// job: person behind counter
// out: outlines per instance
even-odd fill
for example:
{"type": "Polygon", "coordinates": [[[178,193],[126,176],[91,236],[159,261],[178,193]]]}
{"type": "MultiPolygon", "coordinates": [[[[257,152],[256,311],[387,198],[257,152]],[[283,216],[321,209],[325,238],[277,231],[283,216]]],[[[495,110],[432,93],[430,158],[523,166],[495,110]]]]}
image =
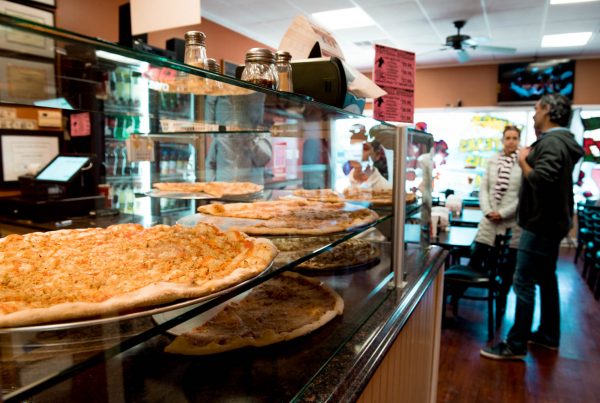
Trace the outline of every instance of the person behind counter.
{"type": "Polygon", "coordinates": [[[348,178],[351,187],[357,187],[374,190],[392,189],[392,187],[388,181],[384,178],[376,167],[371,167],[369,166],[363,170],[361,163],[355,160],[351,160],[346,162],[342,167],[343,172],[348,178]]]}
{"type": "MultiPolygon", "coordinates": [[[[272,157],[272,145],[265,135],[252,132],[244,132],[240,131],[235,133],[223,133],[212,136],[210,144],[205,161],[206,181],[245,182],[251,182],[263,185],[265,180],[265,167],[272,157]]],[[[211,104],[211,108],[207,108],[207,118],[211,121],[223,125],[231,121],[241,129],[253,129],[263,124],[265,94],[259,93],[254,93],[247,95],[229,96],[216,98],[211,104]]]]}
{"type": "Polygon", "coordinates": [[[363,151],[362,160],[372,162],[374,168],[376,168],[383,177],[387,180],[389,179],[388,167],[387,160],[383,146],[376,140],[372,140],[371,142],[363,142],[363,151]]]}

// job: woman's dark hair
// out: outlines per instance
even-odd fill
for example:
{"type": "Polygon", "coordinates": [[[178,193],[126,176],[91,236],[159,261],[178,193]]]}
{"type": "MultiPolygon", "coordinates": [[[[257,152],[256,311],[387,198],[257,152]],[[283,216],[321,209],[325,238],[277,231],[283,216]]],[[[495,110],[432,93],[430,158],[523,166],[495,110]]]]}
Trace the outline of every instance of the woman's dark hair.
{"type": "Polygon", "coordinates": [[[521,129],[514,125],[506,125],[503,131],[503,138],[507,131],[516,131],[518,134],[519,139],[521,135],[521,129]]]}
{"type": "Polygon", "coordinates": [[[549,115],[550,121],[562,127],[567,127],[570,122],[572,113],[571,106],[571,101],[566,97],[562,95],[558,94],[547,94],[542,96],[539,101],[541,106],[547,106],[549,110],[549,115]]]}

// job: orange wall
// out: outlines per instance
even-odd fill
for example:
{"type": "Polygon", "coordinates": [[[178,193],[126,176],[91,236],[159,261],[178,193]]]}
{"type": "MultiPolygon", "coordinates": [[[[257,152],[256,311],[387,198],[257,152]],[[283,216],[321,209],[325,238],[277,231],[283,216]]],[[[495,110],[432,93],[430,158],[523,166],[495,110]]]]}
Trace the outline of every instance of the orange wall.
{"type": "MultiPolygon", "coordinates": [[[[56,25],[61,28],[89,36],[97,37],[114,42],[118,42],[118,7],[129,2],[125,0],[57,0],[56,25]]],[[[148,44],[161,48],[166,48],[166,40],[173,38],[183,38],[185,32],[191,30],[201,30],[207,35],[207,52],[209,57],[213,57],[219,61],[223,59],[239,64],[243,64],[246,51],[253,47],[267,47],[267,46],[212,22],[204,18],[201,24],[169,30],[154,32],[148,35],[148,44]]]]}
{"type": "MultiPolygon", "coordinates": [[[[417,69],[416,78],[415,102],[417,108],[424,108],[456,106],[458,100],[462,100],[462,105],[466,107],[491,106],[496,105],[497,64],[489,65],[467,66],[417,69]]],[[[576,60],[574,99],[574,104],[600,104],[600,82],[597,78],[600,71],[600,59],[576,60]]]]}
{"type": "Polygon", "coordinates": [[[85,35],[104,39],[108,41],[118,42],[118,6],[129,2],[125,0],[57,0],[56,17],[56,26],[71,31],[85,35]]]}
{"type": "MultiPolygon", "coordinates": [[[[480,65],[437,68],[421,68],[416,70],[416,108],[455,106],[460,98],[464,107],[489,106],[496,106],[497,65],[480,65]]],[[[129,2],[126,0],[57,0],[56,23],[58,27],[86,35],[116,42],[118,38],[118,6],[129,2]]],[[[218,60],[224,59],[239,64],[243,63],[245,52],[250,48],[267,46],[205,19],[201,24],[149,34],[149,43],[154,46],[164,48],[166,40],[175,37],[183,38],[185,31],[194,29],[203,31],[207,36],[207,55],[218,60]]],[[[576,60],[574,104],[600,104],[600,82],[597,78],[600,67],[600,59],[576,60]]]]}
{"type": "Polygon", "coordinates": [[[239,64],[243,64],[247,50],[254,47],[269,47],[265,45],[221,26],[213,22],[203,18],[201,24],[197,25],[150,33],[148,37],[148,43],[164,49],[166,40],[173,38],[183,38],[186,31],[195,30],[200,30],[206,34],[206,44],[208,57],[214,58],[219,62],[223,59],[239,64]]]}

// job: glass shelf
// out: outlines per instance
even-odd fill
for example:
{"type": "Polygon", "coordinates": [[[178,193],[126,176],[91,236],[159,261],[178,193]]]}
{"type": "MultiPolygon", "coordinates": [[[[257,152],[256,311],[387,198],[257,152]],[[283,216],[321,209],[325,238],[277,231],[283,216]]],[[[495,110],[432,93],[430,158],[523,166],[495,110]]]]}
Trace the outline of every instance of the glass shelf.
{"type": "MultiPolygon", "coordinates": [[[[388,287],[395,267],[404,267],[402,239],[395,237],[402,213],[413,214],[430,200],[430,183],[421,180],[427,175],[426,156],[434,143],[431,135],[399,128],[394,125],[313,101],[307,96],[269,90],[236,79],[100,40],[0,14],[0,36],[18,32],[32,44],[45,40],[55,57],[42,59],[32,54],[25,43],[21,52],[0,50],[0,57],[29,68],[47,73],[43,81],[31,83],[29,88],[17,85],[6,76],[0,76],[0,88],[11,89],[0,101],[0,107],[21,111],[54,101],[63,119],[88,114],[91,135],[73,136],[67,147],[99,156],[98,177],[123,193],[129,214],[97,221],[80,219],[77,227],[100,226],[129,222],[150,226],[160,223],[172,225],[183,215],[195,212],[195,200],[181,206],[147,197],[145,193],[155,182],[188,179],[203,181],[208,176],[210,155],[224,140],[239,140],[226,144],[240,156],[247,156],[256,142],[267,139],[271,154],[269,161],[257,167],[263,170],[257,183],[266,186],[261,199],[274,200],[280,197],[292,197],[295,189],[333,189],[341,193],[345,187],[353,186],[353,177],[343,170],[346,162],[355,161],[363,168],[375,165],[375,156],[363,154],[363,143],[378,141],[387,155],[387,186],[394,186],[394,195],[404,197],[404,191],[398,192],[405,164],[410,160],[416,179],[410,180],[418,201],[406,206],[403,200],[387,207],[371,206],[382,217],[372,224],[349,233],[339,234],[291,261],[287,262],[164,323],[156,324],[148,317],[83,330],[79,333],[59,330],[26,335],[18,340],[0,332],[0,380],[2,399],[16,401],[40,394],[41,400],[76,400],[69,393],[84,384],[87,392],[97,387],[93,376],[86,382],[86,372],[116,366],[127,373],[126,362],[141,365],[144,369],[135,375],[138,386],[154,376],[143,363],[147,356],[166,363],[165,368],[183,368],[193,360],[178,361],[163,354],[161,348],[169,339],[167,330],[285,271],[298,269],[298,265],[358,236],[380,247],[379,262],[362,270],[316,275],[346,300],[345,314],[314,334],[267,350],[268,360],[259,352],[241,351],[239,356],[246,365],[268,370],[265,359],[276,369],[291,368],[289,374],[279,374],[282,380],[279,397],[291,400],[361,327],[393,292],[388,287]],[[150,138],[148,154],[138,159],[132,158],[127,140],[133,135],[150,138]],[[296,367],[300,368],[307,353],[312,357],[303,374],[293,373],[296,367]],[[411,155],[405,162],[400,139],[406,138],[411,155]],[[125,77],[131,77],[130,87],[118,87],[125,77]],[[182,165],[188,174],[162,174],[158,172],[177,172],[182,165]],[[67,393],[59,387],[51,387],[65,380],[67,393]]],[[[429,267],[417,251],[408,246],[408,253],[414,253],[406,269],[415,280],[429,267]]],[[[228,367],[235,368],[223,378],[228,382],[235,377],[237,356],[230,352],[216,368],[224,374],[228,367]]],[[[206,399],[219,391],[209,391],[211,384],[201,384],[198,392],[206,399]]],[[[236,159],[226,161],[222,166],[251,171],[236,159]]],[[[145,395],[143,390],[128,391],[133,401],[145,395]]],[[[209,365],[219,361],[218,357],[198,361],[209,365]]],[[[251,397],[264,391],[241,389],[251,397]]],[[[37,230],[55,229],[51,222],[37,230]]],[[[171,391],[181,386],[174,382],[168,385],[171,391]]],[[[226,181],[252,181],[246,178],[226,181]]]]}

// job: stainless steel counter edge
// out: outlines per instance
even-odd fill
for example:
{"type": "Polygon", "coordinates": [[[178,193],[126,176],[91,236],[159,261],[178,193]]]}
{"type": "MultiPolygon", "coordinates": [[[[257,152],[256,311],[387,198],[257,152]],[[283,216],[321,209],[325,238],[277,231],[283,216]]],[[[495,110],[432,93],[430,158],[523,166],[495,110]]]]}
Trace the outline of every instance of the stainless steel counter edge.
{"type": "Polygon", "coordinates": [[[357,400],[389,350],[423,296],[433,282],[444,262],[447,252],[438,247],[430,247],[427,267],[417,281],[405,293],[400,290],[393,290],[389,296],[369,319],[340,350],[330,362],[313,378],[308,387],[296,397],[296,401],[324,402],[328,401],[343,402],[352,402],[357,400]],[[356,346],[361,346],[359,353],[356,346]]]}

